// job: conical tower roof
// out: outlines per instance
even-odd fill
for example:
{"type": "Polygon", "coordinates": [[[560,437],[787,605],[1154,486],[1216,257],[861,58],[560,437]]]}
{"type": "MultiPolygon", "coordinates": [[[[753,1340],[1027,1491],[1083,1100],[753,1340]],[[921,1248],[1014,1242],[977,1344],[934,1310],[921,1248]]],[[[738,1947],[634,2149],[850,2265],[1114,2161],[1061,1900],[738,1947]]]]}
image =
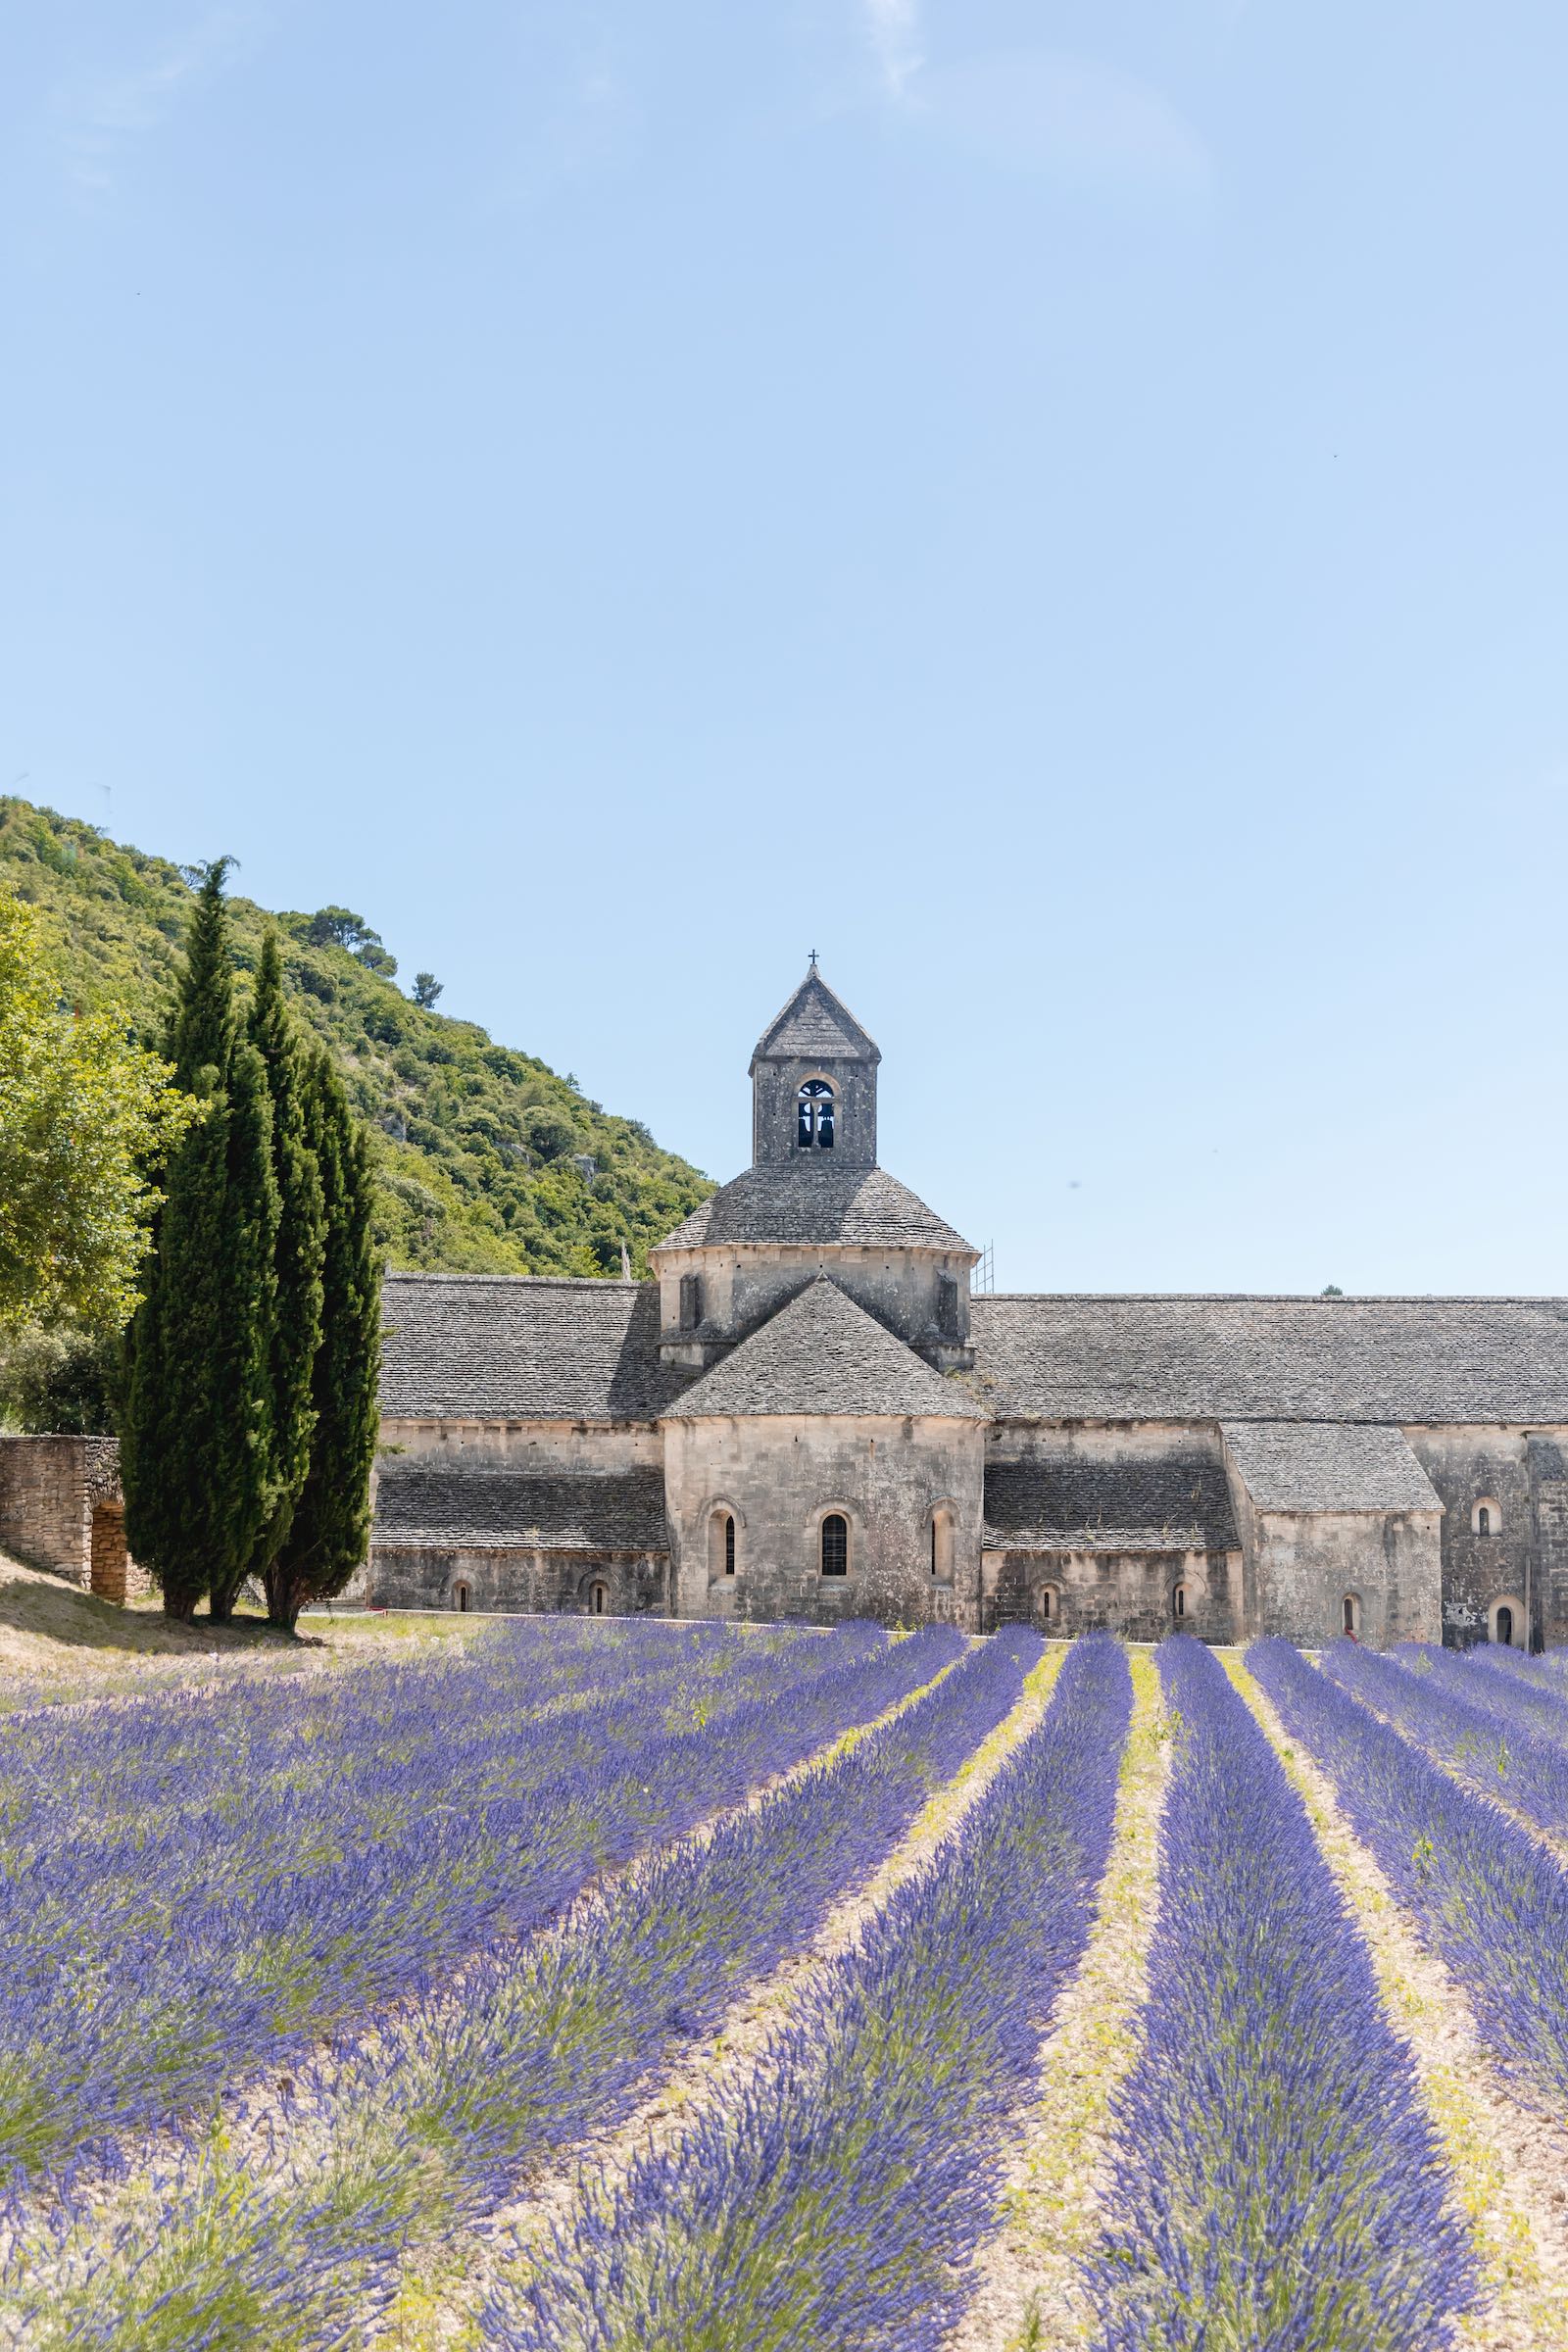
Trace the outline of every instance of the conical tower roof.
{"type": "Polygon", "coordinates": [[[814,1061],[853,1060],[878,1064],[880,1050],[827,986],[814,964],[755,1047],[751,1067],[754,1073],[759,1060],[795,1059],[814,1061]]]}

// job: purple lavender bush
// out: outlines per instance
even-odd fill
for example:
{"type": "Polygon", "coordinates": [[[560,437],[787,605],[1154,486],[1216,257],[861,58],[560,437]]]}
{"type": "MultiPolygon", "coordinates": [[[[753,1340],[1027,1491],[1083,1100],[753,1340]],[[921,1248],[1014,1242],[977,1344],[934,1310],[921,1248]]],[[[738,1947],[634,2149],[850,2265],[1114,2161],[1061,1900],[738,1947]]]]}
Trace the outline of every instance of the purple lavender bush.
{"type": "Polygon", "coordinates": [[[1231,2345],[1269,2352],[1400,2352],[1451,2342],[1450,2320],[1475,2299],[1476,2268],[1407,2052],[1386,2020],[1366,1947],[1321,1855],[1308,1818],[1266,1739],[1211,1652],[1185,1635],[1162,1643],[1157,1663],[1179,1733],[1160,1838],[1159,1898],[1141,2050],[1115,2103],[1118,2138],[1109,2227],[1085,2275],[1102,2323],[1097,2352],[1187,2352],[1231,2345]]]}
{"type": "Polygon", "coordinates": [[[1338,1641],[1324,1651],[1321,1670],[1477,1788],[1515,1808],[1547,1832],[1568,1832],[1568,1749],[1503,1718],[1499,1710],[1455,1694],[1446,1677],[1430,1666],[1416,1671],[1348,1641],[1338,1641]]]}
{"type": "Polygon", "coordinates": [[[1463,1653],[1437,1644],[1412,1642],[1398,1645],[1390,1655],[1413,1675],[1431,1677],[1432,1686],[1468,1704],[1483,1709],[1507,1728],[1559,1748],[1568,1748],[1568,1692],[1559,1688],[1543,1688],[1520,1676],[1482,1662],[1486,1657],[1501,1654],[1489,1644],[1463,1653]]]}
{"type": "Polygon", "coordinates": [[[171,2171],[134,2230],[116,2224],[114,2261],[101,2264],[89,2214],[66,2201],[23,2235],[10,2268],[11,2295],[39,2344],[132,2340],[177,2352],[189,2341],[157,2309],[165,2277],[177,2273],[185,2305],[232,2329],[259,2307],[270,2310],[271,2344],[312,2352],[338,2344],[345,2308],[373,2309],[390,2292],[406,2237],[424,2243],[482,2219],[514,2190],[523,2165],[564,2155],[588,2132],[618,2124],[680,2042],[711,2033],[742,1986],[809,1941],[830,1905],[864,1881],[905,1833],[918,1808],[1015,1704],[1044,1645],[1024,1629],[984,1644],[894,1720],[699,1839],[627,1876],[558,1936],[491,1955],[465,1976],[458,1995],[381,2022],[370,2040],[301,2072],[285,2129],[342,2151],[335,2166],[295,2169],[277,2144],[229,2180],[222,2239],[190,2225],[210,2168],[201,2149],[171,2171]],[[336,2216],[336,2260],[320,2225],[323,2210],[336,2216]],[[48,2289],[29,2294],[27,2281],[48,2267],[48,2289]]]}
{"type": "Polygon", "coordinates": [[[492,2293],[483,2316],[484,2342],[515,2352],[706,2352],[832,2345],[867,2352],[933,2352],[968,2299],[971,2255],[995,2223],[1004,2154],[1058,1990],[1083,1951],[1113,1828],[1117,1768],[1130,1715],[1130,1680],[1121,1650],[1104,1636],[1075,1643],[1047,1713],[928,1867],[892,1899],[734,2095],[718,2100],[672,2149],[638,2160],[618,2189],[588,2198],[559,2238],[545,2274],[524,2271],[492,2293]]]}
{"type": "Polygon", "coordinates": [[[78,2159],[112,2163],[117,2136],[159,2127],[263,2065],[282,2065],[368,2007],[410,1997],[489,1943],[533,1931],[599,1874],[677,1835],[919,1686],[961,1650],[959,1636],[937,1628],[897,1644],[803,1635],[760,1644],[728,1631],[689,1645],[681,1628],[631,1627],[622,1638],[627,1665],[612,1704],[539,1704],[544,1658],[530,1634],[515,1651],[499,1642],[476,1689],[459,1675],[375,1674],[355,1693],[318,1691],[270,1692],[239,1717],[183,1703],[145,1728],[117,1708],[56,1748],[79,1807],[103,1785],[105,1819],[53,1848],[42,1832],[52,1807],[12,1783],[0,1917],[11,1965],[0,1982],[0,2164],[13,2180],[78,2159]],[[482,1732],[465,1735],[464,1702],[473,1694],[482,1732]],[[511,1681],[512,1715],[483,1675],[511,1681]]]}
{"type": "Polygon", "coordinates": [[[1447,1966],[1470,1998],[1481,2034],[1521,2098],[1560,2118],[1568,2101],[1568,1877],[1533,1836],[1489,1802],[1459,1785],[1334,1681],[1308,1667],[1290,1643],[1271,1638],[1249,1651],[1249,1663],[1284,1724],[1328,1775],[1349,1823],[1372,1852],[1423,1938],[1447,1966]]]}

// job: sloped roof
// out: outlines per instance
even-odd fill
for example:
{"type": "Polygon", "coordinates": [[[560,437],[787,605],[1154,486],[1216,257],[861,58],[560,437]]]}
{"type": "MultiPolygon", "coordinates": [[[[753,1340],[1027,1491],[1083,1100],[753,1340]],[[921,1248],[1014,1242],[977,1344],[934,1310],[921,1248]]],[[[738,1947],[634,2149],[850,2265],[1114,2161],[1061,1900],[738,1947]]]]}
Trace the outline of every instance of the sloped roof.
{"type": "Polygon", "coordinates": [[[488,1548],[664,1550],[667,1546],[662,1471],[649,1468],[612,1474],[529,1476],[459,1458],[432,1466],[423,1459],[392,1463],[378,1481],[373,1542],[386,1546],[444,1546],[462,1544],[488,1548]]]}
{"type": "Polygon", "coordinates": [[[1106,1461],[1067,1458],[1024,1464],[988,1464],[985,1479],[985,1545],[994,1549],[1102,1551],[1212,1551],[1236,1549],[1238,1542],[1223,1466],[1213,1455],[1192,1454],[1106,1461]]]}
{"type": "Polygon", "coordinates": [[[977,1357],[972,1389],[1000,1418],[1094,1419],[1315,1420],[1395,1424],[1568,1422],[1568,1298],[1360,1298],[999,1295],[974,1298],[971,1323],[977,1357]]]}
{"type": "Polygon", "coordinates": [[[665,1250],[742,1243],[883,1248],[920,1247],[974,1255],[969,1244],[906,1187],[882,1169],[832,1165],[824,1154],[814,1154],[778,1166],[754,1166],[702,1202],[659,1248],[665,1250]]]}
{"type": "Polygon", "coordinates": [[[1440,1498],[1398,1428],[1323,1422],[1229,1422],[1221,1425],[1227,1448],[1255,1507],[1263,1511],[1354,1513],[1441,1509],[1440,1498]]]}
{"type": "Polygon", "coordinates": [[[389,1274],[383,1283],[382,1412],[392,1417],[616,1421],[655,1419],[692,1378],[660,1362],[660,1309],[657,1284],[529,1277],[389,1274]]]}
{"type": "Polygon", "coordinates": [[[880,1062],[879,1049],[812,967],[756,1045],[751,1065],[753,1071],[760,1059],[800,1059],[822,1061],[849,1059],[880,1062]]]}
{"type": "Polygon", "coordinates": [[[961,1388],[936,1372],[826,1277],[819,1277],[668,1408],[666,1418],[803,1415],[942,1416],[980,1420],[986,1413],[961,1388]]]}

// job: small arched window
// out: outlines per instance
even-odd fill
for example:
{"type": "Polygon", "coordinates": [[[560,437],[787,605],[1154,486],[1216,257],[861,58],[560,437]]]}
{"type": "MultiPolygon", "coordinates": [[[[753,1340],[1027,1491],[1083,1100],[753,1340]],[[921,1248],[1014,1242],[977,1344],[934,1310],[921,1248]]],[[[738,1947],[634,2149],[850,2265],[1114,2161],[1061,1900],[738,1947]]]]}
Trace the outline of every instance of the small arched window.
{"type": "Polygon", "coordinates": [[[464,1612],[468,1610],[470,1603],[470,1589],[466,1581],[458,1581],[453,1588],[453,1605],[456,1610],[464,1612]]]}
{"type": "Polygon", "coordinates": [[[809,1080],[801,1087],[798,1097],[798,1147],[804,1149],[832,1150],[835,1145],[836,1124],[834,1097],[832,1087],[823,1080],[809,1080]]]}
{"type": "Polygon", "coordinates": [[[609,1595],[608,1586],[603,1581],[595,1581],[590,1588],[590,1612],[597,1615],[607,1614],[609,1595]]]}
{"type": "Polygon", "coordinates": [[[1183,1619],[1187,1613],[1187,1588],[1182,1584],[1178,1584],[1174,1589],[1172,1599],[1172,1614],[1177,1619],[1183,1619]]]}
{"type": "Polygon", "coordinates": [[[723,1571],[726,1576],[734,1577],[736,1567],[736,1524],[733,1515],[726,1515],[724,1523],[723,1547],[724,1552],[723,1571]]]}
{"type": "Polygon", "coordinates": [[[1361,1617],[1361,1605],[1359,1595],[1353,1592],[1347,1592],[1342,1599],[1342,1633],[1347,1637],[1354,1639],[1359,1637],[1361,1617]]]}
{"type": "Polygon", "coordinates": [[[954,1571],[954,1524],[952,1511],[944,1505],[934,1509],[931,1522],[930,1541],[931,1575],[936,1581],[952,1583],[954,1571]]]}
{"type": "Polygon", "coordinates": [[[820,1532],[821,1575],[837,1577],[847,1576],[849,1524],[843,1514],[832,1512],[823,1517],[820,1532]]]}
{"type": "Polygon", "coordinates": [[[1040,1616],[1046,1623],[1054,1623],[1059,1618],[1059,1598],[1054,1586],[1047,1585],[1041,1588],[1038,1598],[1038,1607],[1040,1616]]]}

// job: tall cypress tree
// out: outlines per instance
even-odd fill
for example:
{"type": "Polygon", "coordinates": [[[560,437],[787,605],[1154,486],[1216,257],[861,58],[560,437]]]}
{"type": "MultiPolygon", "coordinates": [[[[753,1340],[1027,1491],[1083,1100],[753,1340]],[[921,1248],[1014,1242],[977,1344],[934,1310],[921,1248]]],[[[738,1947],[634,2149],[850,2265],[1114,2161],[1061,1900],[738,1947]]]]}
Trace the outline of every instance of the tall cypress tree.
{"type": "Polygon", "coordinates": [[[266,1066],[255,1047],[235,1034],[232,961],[222,891],[229,860],[220,858],[206,872],[193,922],[171,1048],[180,1083],[201,1100],[205,1111],[169,1169],[143,1300],[129,1331],[121,1451],[129,1549],[162,1583],[166,1614],[188,1620],[205,1592],[219,1620],[230,1614],[233,1593],[255,1563],[258,1537],[275,1505],[270,1363],[278,1208],[266,1066]]]}
{"type": "Polygon", "coordinates": [[[321,1338],[322,1267],[326,1235],[321,1171],[315,1143],[311,1061],[284,1000],[280,951],[275,932],[269,932],[263,947],[250,1024],[250,1038],[264,1064],[271,1111],[271,1163],[278,1196],[273,1305],[270,1335],[270,1427],[274,1488],[272,1507],[260,1532],[253,1569],[264,1579],[283,1545],[310,1468],[312,1436],[318,1415],[312,1387],[315,1363],[321,1338]]]}
{"type": "Polygon", "coordinates": [[[305,1602],[339,1592],[366,1554],[370,1521],[369,1487],[378,1432],[379,1277],[372,1233],[372,1181],[368,1135],[350,1108],[341,1081],[325,1051],[311,1054],[306,1094],[309,1138],[320,1173],[325,1228],[319,1344],[315,1356],[312,1396],[316,1416],[305,1487],[293,1510],[285,1541],[265,1573],[270,1622],[292,1629],[305,1602]]]}

